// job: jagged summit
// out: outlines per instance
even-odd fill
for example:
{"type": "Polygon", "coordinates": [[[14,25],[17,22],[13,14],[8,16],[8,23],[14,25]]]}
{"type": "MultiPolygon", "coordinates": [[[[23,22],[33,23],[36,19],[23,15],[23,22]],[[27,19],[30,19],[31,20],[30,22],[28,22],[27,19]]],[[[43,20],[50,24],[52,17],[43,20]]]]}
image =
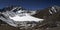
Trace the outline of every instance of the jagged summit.
{"type": "Polygon", "coordinates": [[[20,6],[7,6],[9,7],[5,7],[1,10],[5,11],[9,11],[17,9],[21,8],[19,9],[26,9],[20,6]]]}

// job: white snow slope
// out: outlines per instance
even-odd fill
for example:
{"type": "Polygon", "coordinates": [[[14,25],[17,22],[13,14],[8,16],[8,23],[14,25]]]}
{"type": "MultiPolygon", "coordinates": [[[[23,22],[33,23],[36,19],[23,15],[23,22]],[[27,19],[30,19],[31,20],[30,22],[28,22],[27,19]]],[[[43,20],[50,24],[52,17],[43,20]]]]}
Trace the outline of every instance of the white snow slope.
{"type": "Polygon", "coordinates": [[[9,18],[14,20],[15,21],[34,21],[38,22],[39,21],[43,21],[43,19],[40,19],[32,16],[28,14],[25,15],[27,16],[24,16],[20,17],[19,15],[15,15],[14,17],[9,16],[9,18]]]}

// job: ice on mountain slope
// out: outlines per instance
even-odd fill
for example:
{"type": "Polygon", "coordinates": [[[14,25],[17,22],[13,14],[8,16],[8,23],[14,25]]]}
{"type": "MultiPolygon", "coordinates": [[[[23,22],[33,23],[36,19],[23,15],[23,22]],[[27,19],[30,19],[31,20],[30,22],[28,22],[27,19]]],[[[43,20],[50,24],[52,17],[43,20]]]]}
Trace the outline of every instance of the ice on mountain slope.
{"type": "Polygon", "coordinates": [[[36,18],[27,14],[26,15],[26,16],[21,17],[18,15],[17,15],[13,17],[9,16],[9,18],[14,20],[15,21],[34,21],[38,22],[39,21],[43,21],[43,19],[36,18]]]}
{"type": "MultiPolygon", "coordinates": [[[[14,20],[15,21],[37,21],[35,22],[39,21],[43,21],[43,19],[41,19],[31,16],[32,15],[36,13],[36,11],[29,11],[29,12],[26,10],[19,9],[21,8],[20,6],[18,9],[16,8],[13,9],[13,10],[17,9],[17,11],[15,12],[15,16],[13,17],[9,16],[9,18],[14,20]]],[[[8,12],[8,14],[9,14],[9,13],[8,12]]]]}
{"type": "Polygon", "coordinates": [[[49,9],[50,14],[52,14],[52,13],[49,9]]]}
{"type": "Polygon", "coordinates": [[[57,12],[55,8],[56,7],[52,7],[52,9],[51,10],[55,12],[57,12]]]}
{"type": "Polygon", "coordinates": [[[49,9],[50,14],[56,13],[57,12],[55,7],[54,6],[50,8],[52,9],[49,9]]]}

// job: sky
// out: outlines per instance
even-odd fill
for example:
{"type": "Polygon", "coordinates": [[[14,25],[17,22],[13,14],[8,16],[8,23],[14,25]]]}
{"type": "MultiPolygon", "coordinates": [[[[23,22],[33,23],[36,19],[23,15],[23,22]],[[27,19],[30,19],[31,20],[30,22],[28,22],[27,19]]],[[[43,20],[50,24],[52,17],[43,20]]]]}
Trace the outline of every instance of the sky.
{"type": "Polygon", "coordinates": [[[0,0],[0,9],[1,9],[7,6],[15,5],[19,5],[27,9],[37,10],[38,9],[43,9],[50,6],[56,5],[60,6],[60,0],[0,0]]]}

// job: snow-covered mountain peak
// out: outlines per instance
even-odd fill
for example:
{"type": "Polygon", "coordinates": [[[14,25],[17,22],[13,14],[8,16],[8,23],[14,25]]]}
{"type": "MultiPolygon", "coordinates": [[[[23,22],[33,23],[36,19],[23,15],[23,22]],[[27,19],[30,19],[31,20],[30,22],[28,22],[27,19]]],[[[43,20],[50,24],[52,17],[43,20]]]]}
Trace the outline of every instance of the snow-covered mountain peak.
{"type": "Polygon", "coordinates": [[[34,15],[36,12],[37,11],[33,11],[26,9],[25,9],[21,7],[14,7],[9,11],[4,12],[1,14],[5,14],[4,15],[9,17],[11,19],[15,21],[39,21],[44,19],[39,19],[35,17],[34,17],[30,15],[34,15]]]}
{"type": "Polygon", "coordinates": [[[50,14],[52,14],[57,13],[60,9],[60,7],[55,5],[56,6],[52,6],[49,10],[50,14]]]}
{"type": "MultiPolygon", "coordinates": [[[[1,18],[0,16],[0,19],[10,25],[15,27],[18,26],[16,22],[18,21],[20,22],[29,22],[27,21],[31,22],[33,21],[36,22],[40,22],[38,21],[42,22],[44,19],[37,18],[32,16],[32,15],[36,14],[36,11],[32,11],[21,7],[15,6],[17,7],[12,7],[1,9],[6,11],[1,12],[2,16],[1,18]]],[[[18,24],[19,24],[19,23],[18,22],[18,24]]],[[[23,24],[24,23],[22,23],[22,24],[23,24]]]]}
{"type": "Polygon", "coordinates": [[[49,9],[50,14],[56,13],[57,12],[55,8],[56,7],[51,7],[51,9],[49,9]]]}

